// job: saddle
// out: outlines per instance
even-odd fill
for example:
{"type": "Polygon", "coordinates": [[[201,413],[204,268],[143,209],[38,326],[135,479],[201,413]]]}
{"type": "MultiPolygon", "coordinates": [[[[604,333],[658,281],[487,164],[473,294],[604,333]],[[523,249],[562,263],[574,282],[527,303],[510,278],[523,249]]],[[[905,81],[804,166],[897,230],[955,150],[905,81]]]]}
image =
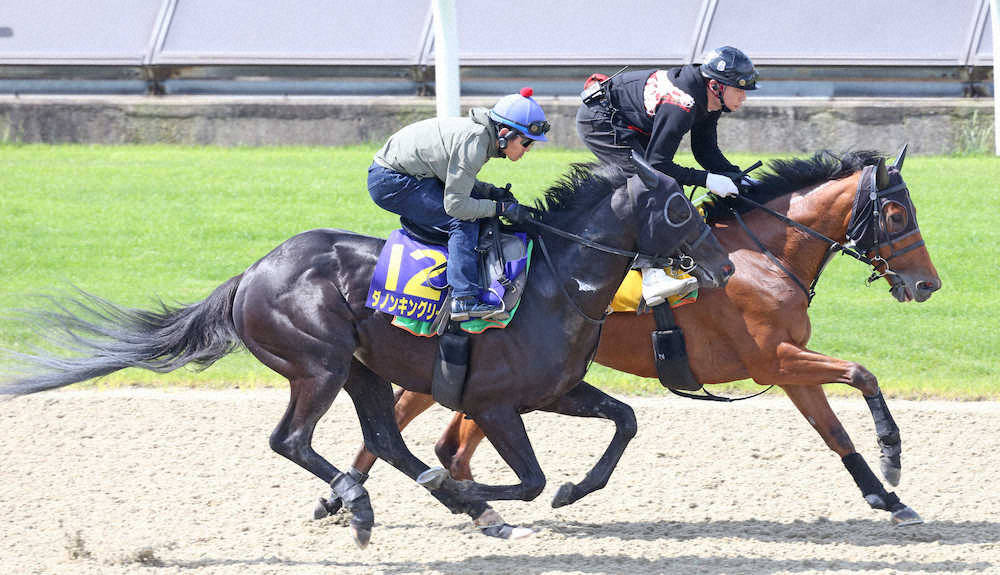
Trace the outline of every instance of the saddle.
{"type": "MultiPolygon", "coordinates": [[[[483,296],[483,300],[501,304],[504,311],[485,320],[494,323],[507,321],[519,301],[527,280],[526,270],[529,245],[526,234],[502,230],[497,217],[486,219],[480,229],[480,233],[475,250],[479,256],[478,267],[480,285],[489,286],[483,296]]],[[[403,231],[415,239],[427,245],[446,246],[448,241],[447,231],[434,227],[422,226],[402,217],[400,221],[403,231]]],[[[445,305],[434,323],[439,334],[442,324],[447,323],[449,306],[445,305]]],[[[490,327],[499,327],[491,325],[477,331],[470,326],[465,331],[479,333],[490,327]]],[[[440,268],[442,278],[446,264],[439,264],[435,269],[440,268]]],[[[463,322],[463,326],[474,322],[463,322]]]]}

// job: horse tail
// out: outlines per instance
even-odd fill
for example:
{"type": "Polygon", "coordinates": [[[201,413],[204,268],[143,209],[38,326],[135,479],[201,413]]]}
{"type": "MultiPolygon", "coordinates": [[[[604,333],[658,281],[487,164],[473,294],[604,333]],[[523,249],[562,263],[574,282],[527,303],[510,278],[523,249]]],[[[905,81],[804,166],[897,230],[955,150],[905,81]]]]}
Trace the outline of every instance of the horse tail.
{"type": "Polygon", "coordinates": [[[159,302],[160,309],[151,311],[127,308],[81,290],[72,298],[48,298],[55,310],[30,310],[21,314],[57,350],[53,352],[37,348],[33,353],[6,352],[17,364],[17,377],[0,384],[0,395],[23,395],[61,387],[109,374],[128,367],[137,367],[161,373],[169,372],[192,362],[203,370],[241,345],[232,316],[233,298],[243,274],[227,280],[201,302],[176,308],[159,302]]]}

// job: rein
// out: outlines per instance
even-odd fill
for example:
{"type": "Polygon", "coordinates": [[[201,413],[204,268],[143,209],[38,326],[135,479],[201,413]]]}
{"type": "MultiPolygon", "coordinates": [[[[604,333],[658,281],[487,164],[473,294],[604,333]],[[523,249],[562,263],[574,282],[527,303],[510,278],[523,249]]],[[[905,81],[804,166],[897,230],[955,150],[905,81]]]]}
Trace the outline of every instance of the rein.
{"type": "MultiPolygon", "coordinates": [[[[528,225],[569,240],[575,243],[606,253],[627,257],[633,260],[629,268],[640,267],[666,267],[675,265],[687,269],[693,268],[695,262],[688,255],[680,258],[653,256],[647,255],[640,252],[621,249],[599,243],[533,219],[528,225]]],[[[592,317],[580,306],[567,290],[563,282],[557,281],[560,290],[564,297],[571,302],[578,313],[587,320],[598,325],[602,325],[607,317],[606,313],[599,318],[592,317]]],[[[543,236],[539,233],[537,237],[538,244],[546,263],[555,278],[560,278],[545,243],[543,236]]]]}

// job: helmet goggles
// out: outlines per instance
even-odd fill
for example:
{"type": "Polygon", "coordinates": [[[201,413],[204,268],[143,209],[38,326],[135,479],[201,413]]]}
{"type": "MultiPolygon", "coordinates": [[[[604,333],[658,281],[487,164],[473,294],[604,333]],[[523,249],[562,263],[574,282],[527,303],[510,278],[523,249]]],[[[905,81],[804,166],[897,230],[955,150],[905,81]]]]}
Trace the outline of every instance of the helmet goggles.
{"type": "Polygon", "coordinates": [[[508,126],[522,133],[531,136],[541,136],[547,133],[551,127],[550,123],[546,121],[534,121],[525,126],[494,113],[498,122],[508,126]]]}

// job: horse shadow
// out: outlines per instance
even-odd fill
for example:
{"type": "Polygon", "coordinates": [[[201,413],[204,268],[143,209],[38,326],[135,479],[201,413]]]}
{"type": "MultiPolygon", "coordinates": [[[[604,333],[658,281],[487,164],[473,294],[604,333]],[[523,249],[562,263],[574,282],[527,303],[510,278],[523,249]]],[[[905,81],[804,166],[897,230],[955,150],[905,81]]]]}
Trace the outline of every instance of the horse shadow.
{"type": "Polygon", "coordinates": [[[571,521],[545,520],[533,522],[531,527],[574,538],[588,537],[651,541],[656,540],[686,540],[698,538],[732,538],[771,542],[800,541],[813,544],[848,544],[862,547],[934,542],[941,545],[992,544],[1000,543],[1000,522],[980,521],[934,521],[915,526],[895,527],[887,520],[856,520],[836,521],[820,518],[813,521],[796,520],[790,523],[761,520],[717,520],[701,522],[657,521],[632,522],[620,521],[594,523],[571,521]]]}
{"type": "Polygon", "coordinates": [[[370,569],[376,566],[378,572],[388,574],[404,574],[428,572],[461,575],[472,573],[516,572],[523,575],[541,575],[545,573],[569,571],[588,574],[621,573],[687,574],[704,572],[769,574],[825,571],[916,573],[940,572],[985,572],[997,566],[985,561],[899,561],[832,559],[787,559],[743,556],[713,557],[690,555],[650,558],[621,554],[521,554],[472,555],[458,560],[426,561],[380,562],[376,565],[354,561],[340,562],[333,560],[306,562],[272,557],[253,559],[202,559],[194,561],[163,561],[159,566],[185,569],[243,565],[248,567],[265,566],[271,567],[356,568],[370,569]]]}

